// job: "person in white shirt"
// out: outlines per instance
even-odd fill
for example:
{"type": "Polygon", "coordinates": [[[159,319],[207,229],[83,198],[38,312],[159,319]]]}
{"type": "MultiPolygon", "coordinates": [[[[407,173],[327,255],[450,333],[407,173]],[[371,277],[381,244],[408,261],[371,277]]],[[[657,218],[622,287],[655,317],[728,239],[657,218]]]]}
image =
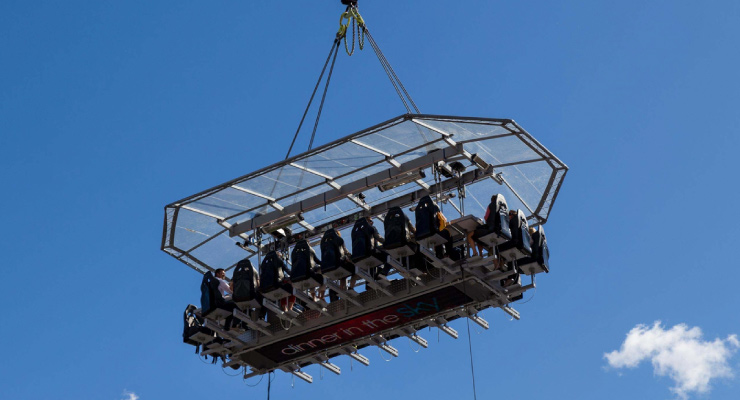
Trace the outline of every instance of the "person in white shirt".
{"type": "Polygon", "coordinates": [[[225,270],[220,268],[215,270],[215,276],[219,282],[218,290],[221,292],[222,296],[227,296],[233,293],[233,284],[226,280],[225,270]]]}

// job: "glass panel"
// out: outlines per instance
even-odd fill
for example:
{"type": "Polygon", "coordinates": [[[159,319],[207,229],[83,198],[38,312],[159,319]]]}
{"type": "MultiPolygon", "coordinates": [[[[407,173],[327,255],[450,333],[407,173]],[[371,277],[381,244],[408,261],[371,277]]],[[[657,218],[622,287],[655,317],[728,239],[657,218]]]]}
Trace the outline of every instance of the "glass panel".
{"type": "Polygon", "coordinates": [[[174,246],[180,249],[186,251],[205,240],[224,228],[215,223],[215,219],[181,208],[178,214],[177,225],[174,232],[174,246]]]}
{"type": "Polygon", "coordinates": [[[499,125],[491,125],[487,123],[476,123],[456,122],[429,120],[419,120],[424,123],[435,128],[452,135],[452,139],[457,142],[480,139],[485,137],[511,133],[511,132],[498,124],[499,125]]]}
{"type": "Polygon", "coordinates": [[[208,213],[216,215],[223,219],[229,216],[245,210],[245,207],[231,201],[226,200],[218,196],[219,192],[206,197],[189,204],[188,206],[208,213]]]}
{"type": "Polygon", "coordinates": [[[361,207],[352,201],[346,198],[327,205],[325,211],[324,207],[307,212],[303,214],[306,221],[307,222],[315,227],[326,223],[345,215],[351,214],[361,210],[361,207]]]}
{"type": "Polygon", "coordinates": [[[371,134],[357,140],[361,142],[385,152],[394,155],[401,153],[407,150],[441,138],[441,135],[426,128],[420,126],[410,121],[396,125],[386,130],[371,134]]]}
{"type": "Polygon", "coordinates": [[[235,245],[238,238],[232,238],[228,236],[228,233],[224,233],[195,250],[191,254],[197,259],[213,268],[222,268],[226,269],[251,254],[235,245]]]}
{"type": "MultiPolygon", "coordinates": [[[[516,191],[531,208],[534,212],[543,194],[549,180],[552,169],[545,161],[540,162],[506,167],[500,169],[504,178],[516,191]]],[[[528,216],[531,213],[527,212],[528,216]]]]}
{"type": "Polygon", "coordinates": [[[363,169],[341,178],[337,179],[336,182],[341,185],[345,185],[371,175],[387,169],[393,167],[388,162],[383,162],[376,165],[363,169]]]}
{"type": "Polygon", "coordinates": [[[464,144],[467,151],[477,154],[487,162],[494,165],[526,160],[541,158],[538,154],[533,151],[516,136],[506,137],[464,144]]]}
{"type": "Polygon", "coordinates": [[[240,187],[274,198],[280,198],[300,191],[310,186],[325,182],[325,179],[309,172],[287,165],[255,177],[239,184],[240,187]]]}
{"type": "Polygon", "coordinates": [[[233,204],[239,205],[242,209],[251,209],[267,203],[267,200],[261,197],[255,196],[233,188],[229,187],[208,196],[210,197],[233,204]]]}
{"type": "Polygon", "coordinates": [[[383,160],[384,156],[378,153],[355,144],[348,142],[296,162],[297,165],[316,171],[331,177],[337,177],[351,172],[364,167],[375,162],[383,160]]]}

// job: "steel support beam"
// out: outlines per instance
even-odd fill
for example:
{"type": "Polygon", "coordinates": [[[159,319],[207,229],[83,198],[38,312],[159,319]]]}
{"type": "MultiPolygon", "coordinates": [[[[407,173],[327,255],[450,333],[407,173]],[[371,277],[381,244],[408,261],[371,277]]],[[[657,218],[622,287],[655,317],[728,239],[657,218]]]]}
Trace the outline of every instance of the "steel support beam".
{"type": "Polygon", "coordinates": [[[437,162],[458,154],[463,151],[462,145],[443,148],[403,164],[399,167],[393,167],[356,181],[347,184],[338,189],[333,189],[285,207],[283,211],[274,211],[233,225],[229,230],[231,237],[253,230],[285,216],[313,210],[347,197],[348,195],[360,193],[370,187],[376,186],[405,173],[419,170],[428,167],[437,162]]]}

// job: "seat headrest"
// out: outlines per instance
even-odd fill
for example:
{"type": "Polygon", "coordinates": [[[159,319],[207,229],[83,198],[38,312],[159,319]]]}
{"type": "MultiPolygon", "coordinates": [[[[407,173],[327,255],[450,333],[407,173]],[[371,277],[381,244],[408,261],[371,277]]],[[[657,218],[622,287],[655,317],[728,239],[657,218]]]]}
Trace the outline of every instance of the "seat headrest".
{"type": "Polygon", "coordinates": [[[251,261],[247,258],[240,260],[237,264],[236,269],[235,267],[235,272],[238,270],[253,270],[255,269],[251,261]]]}
{"type": "Polygon", "coordinates": [[[521,226],[525,228],[528,228],[528,222],[525,213],[520,209],[518,209],[517,212],[517,216],[520,221],[521,226]]]}
{"type": "Polygon", "coordinates": [[[334,241],[335,239],[339,237],[335,229],[331,228],[325,232],[322,238],[322,243],[326,241],[334,241]]]}
{"type": "Polygon", "coordinates": [[[426,195],[419,200],[419,203],[420,205],[424,203],[430,203],[434,205],[436,205],[436,204],[430,195],[426,195]]]}
{"type": "Polygon", "coordinates": [[[497,194],[493,196],[492,203],[496,205],[494,206],[496,207],[495,211],[501,212],[501,211],[505,212],[508,211],[508,206],[506,201],[503,195],[501,194],[497,194]]]}

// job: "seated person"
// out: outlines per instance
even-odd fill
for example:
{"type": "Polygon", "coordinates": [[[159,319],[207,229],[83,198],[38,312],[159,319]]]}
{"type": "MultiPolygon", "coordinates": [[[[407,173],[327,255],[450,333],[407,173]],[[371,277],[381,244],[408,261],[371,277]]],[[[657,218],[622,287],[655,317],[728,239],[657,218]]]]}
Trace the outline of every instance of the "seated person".
{"type": "Polygon", "coordinates": [[[221,317],[225,317],[225,327],[228,331],[232,323],[234,317],[229,314],[236,308],[236,304],[231,301],[227,301],[223,296],[219,287],[221,284],[220,280],[213,275],[210,271],[209,271],[204,274],[201,286],[201,315],[207,317],[217,310],[223,310],[216,313],[221,317]],[[224,315],[223,311],[228,315],[229,316],[224,315]]]}
{"type": "Polygon", "coordinates": [[[215,278],[219,281],[218,289],[222,296],[227,297],[233,293],[233,282],[227,282],[225,274],[225,270],[221,268],[215,269],[215,278]]]}
{"type": "Polygon", "coordinates": [[[493,232],[501,231],[503,236],[512,237],[508,228],[509,222],[512,218],[511,212],[506,218],[506,213],[508,208],[505,200],[502,195],[496,194],[491,197],[491,201],[488,206],[484,218],[485,226],[479,228],[474,231],[468,233],[467,237],[469,248],[468,257],[471,249],[473,253],[472,256],[477,256],[482,255],[483,246],[475,241],[493,232]]]}
{"type": "Polygon", "coordinates": [[[392,207],[386,214],[384,220],[384,227],[386,236],[384,246],[386,248],[393,248],[400,247],[409,243],[416,232],[415,228],[403,211],[400,207],[392,207]]]}

